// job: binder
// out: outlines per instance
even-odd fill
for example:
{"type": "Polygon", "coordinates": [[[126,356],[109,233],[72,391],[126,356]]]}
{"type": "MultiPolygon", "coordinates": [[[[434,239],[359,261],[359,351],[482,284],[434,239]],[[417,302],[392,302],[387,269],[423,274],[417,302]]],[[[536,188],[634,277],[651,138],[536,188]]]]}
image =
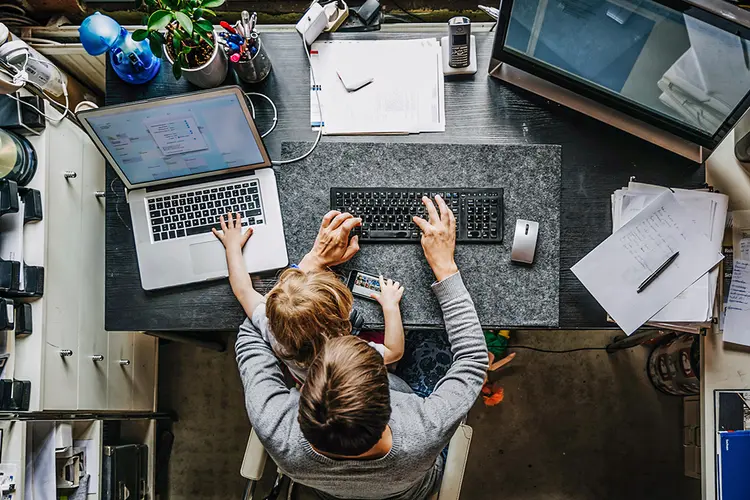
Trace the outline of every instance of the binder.
{"type": "Polygon", "coordinates": [[[105,446],[103,451],[102,474],[102,500],[147,500],[148,454],[148,446],[143,444],[127,444],[129,445],[105,446]]]}

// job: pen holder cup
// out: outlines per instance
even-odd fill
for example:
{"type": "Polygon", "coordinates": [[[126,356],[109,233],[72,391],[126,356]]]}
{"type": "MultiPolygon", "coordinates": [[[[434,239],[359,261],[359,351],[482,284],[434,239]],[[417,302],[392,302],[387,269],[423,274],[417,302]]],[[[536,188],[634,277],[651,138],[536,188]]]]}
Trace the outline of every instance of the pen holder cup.
{"type": "Polygon", "coordinates": [[[268,75],[272,68],[271,62],[259,37],[258,39],[258,51],[249,59],[245,60],[241,60],[235,63],[233,61],[232,65],[239,79],[247,83],[257,83],[263,81],[268,75]]]}

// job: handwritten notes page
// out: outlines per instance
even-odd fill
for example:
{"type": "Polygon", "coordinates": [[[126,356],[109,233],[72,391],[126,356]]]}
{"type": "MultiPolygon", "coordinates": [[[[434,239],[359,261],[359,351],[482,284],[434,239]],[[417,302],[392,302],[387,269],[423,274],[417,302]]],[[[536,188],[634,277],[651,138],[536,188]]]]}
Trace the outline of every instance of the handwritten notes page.
{"type": "Polygon", "coordinates": [[[726,309],[726,315],[724,325],[724,341],[750,346],[750,261],[737,259],[734,262],[733,272],[726,309]]]}
{"type": "Polygon", "coordinates": [[[688,213],[671,192],[667,191],[661,194],[618,230],[571,268],[575,275],[623,330],[626,334],[630,335],[693,283],[721,261],[722,255],[714,250],[710,241],[699,229],[688,213]],[[640,294],[636,292],[639,285],[676,251],[680,252],[679,256],[653,283],[640,294]]]}
{"type": "MultiPolygon", "coordinates": [[[[703,323],[710,320],[713,315],[713,309],[719,274],[718,267],[700,278],[655,315],[648,322],[669,323],[675,322],[692,323],[703,323]]],[[[722,248],[721,244],[724,234],[724,228],[728,205],[728,197],[722,194],[705,191],[674,189],[672,192],[702,233],[706,235],[712,243],[715,251],[720,252],[722,248]]],[[[665,187],[634,182],[630,181],[627,188],[616,191],[613,195],[613,233],[647,206],[660,194],[670,189],[665,187]]]]}

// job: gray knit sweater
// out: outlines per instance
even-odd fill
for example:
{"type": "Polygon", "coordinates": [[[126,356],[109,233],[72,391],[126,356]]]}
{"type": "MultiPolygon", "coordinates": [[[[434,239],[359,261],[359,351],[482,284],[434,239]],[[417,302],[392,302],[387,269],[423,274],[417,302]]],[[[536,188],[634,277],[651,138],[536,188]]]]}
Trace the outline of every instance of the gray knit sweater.
{"type": "Polygon", "coordinates": [[[299,392],[285,386],[279,363],[270,347],[263,339],[256,325],[249,318],[241,325],[235,348],[250,422],[268,453],[281,470],[297,482],[324,492],[333,497],[348,499],[424,499],[437,489],[442,473],[443,463],[439,455],[478,396],[486,373],[488,357],[484,338],[474,306],[459,273],[431,286],[443,311],[445,325],[453,355],[453,362],[447,373],[438,383],[428,398],[398,391],[391,387],[392,414],[389,423],[393,436],[392,450],[384,457],[374,460],[332,460],[315,452],[302,434],[297,421],[299,392]]]}

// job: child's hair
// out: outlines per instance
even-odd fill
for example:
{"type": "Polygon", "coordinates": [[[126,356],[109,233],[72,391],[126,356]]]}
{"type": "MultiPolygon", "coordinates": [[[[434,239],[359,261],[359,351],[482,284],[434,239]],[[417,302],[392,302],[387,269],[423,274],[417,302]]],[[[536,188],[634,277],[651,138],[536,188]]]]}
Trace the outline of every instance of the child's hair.
{"type": "Polygon", "coordinates": [[[281,349],[276,354],[283,359],[293,361],[301,368],[307,369],[328,339],[350,334],[352,329],[349,317],[352,308],[353,298],[350,291],[344,283],[330,271],[306,273],[298,269],[290,268],[282,273],[277,284],[267,296],[266,311],[270,328],[281,349]]]}

